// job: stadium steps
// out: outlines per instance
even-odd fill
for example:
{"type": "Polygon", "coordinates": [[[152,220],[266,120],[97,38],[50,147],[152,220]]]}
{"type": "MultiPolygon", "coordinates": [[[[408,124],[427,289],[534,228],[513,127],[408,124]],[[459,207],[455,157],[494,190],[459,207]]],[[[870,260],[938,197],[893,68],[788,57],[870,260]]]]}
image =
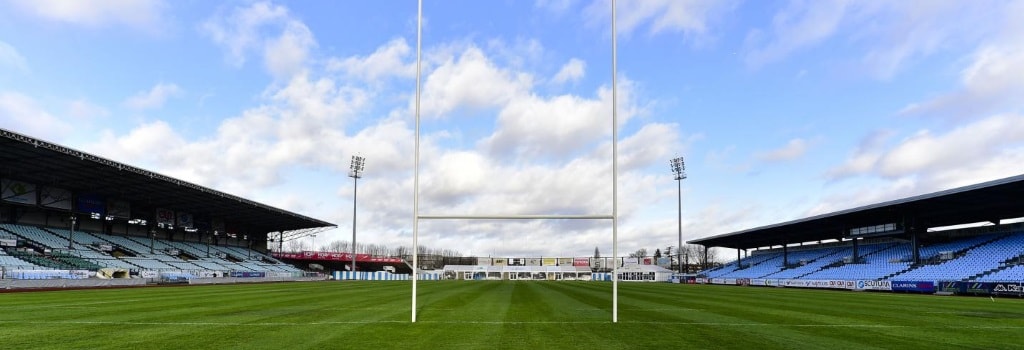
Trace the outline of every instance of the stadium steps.
{"type": "MultiPolygon", "coordinates": [[[[827,269],[848,265],[841,258],[839,260],[821,267],[821,268],[798,276],[797,279],[801,279],[809,275],[820,272],[827,269]]],[[[894,243],[888,247],[872,251],[872,252],[858,256],[858,260],[861,260],[866,257],[872,255],[881,254],[886,251],[893,249],[898,249],[899,245],[894,243]]],[[[837,250],[833,253],[822,257],[822,259],[832,255],[841,254],[849,251],[852,257],[852,247],[847,247],[850,249],[843,249],[837,250]]]]}
{"type": "Polygon", "coordinates": [[[7,233],[12,236],[18,241],[22,244],[36,250],[50,249],[45,245],[35,241],[21,234],[15,230],[11,230],[4,226],[0,226],[0,231],[7,233]]]}
{"type": "MultiPolygon", "coordinates": [[[[814,269],[813,265],[817,264],[824,259],[827,259],[832,256],[843,253],[844,249],[813,249],[805,252],[819,252],[811,259],[807,260],[805,265],[801,265],[799,262],[786,265],[783,269],[758,277],[759,278],[774,278],[771,276],[790,270],[802,268],[814,269]],[[813,266],[806,266],[811,265],[813,266]]],[[[819,268],[790,278],[802,278],[802,277],[821,270],[819,268]]]]}
{"type": "Polygon", "coordinates": [[[818,269],[796,276],[795,279],[801,279],[809,275],[817,273],[828,269],[846,265],[841,258],[840,260],[827,264],[823,266],[818,269]]]}
{"type": "MultiPolygon", "coordinates": [[[[85,232],[100,241],[105,242],[109,244],[116,249],[120,250],[126,253],[130,254],[130,257],[135,257],[144,256],[143,252],[137,250],[135,246],[130,247],[120,242],[113,238],[114,236],[109,235],[105,234],[96,234],[85,232]]],[[[134,240],[130,242],[135,243],[134,240]]]]}
{"type": "Polygon", "coordinates": [[[15,250],[10,250],[8,254],[24,261],[32,263],[32,264],[48,268],[57,269],[74,269],[75,267],[58,260],[52,259],[53,258],[33,253],[23,252],[15,250]]]}
{"type": "Polygon", "coordinates": [[[895,276],[900,275],[915,269],[924,265],[910,265],[908,268],[898,271],[882,277],[881,280],[886,280],[890,279],[895,276]]]}
{"type": "Polygon", "coordinates": [[[61,262],[76,269],[92,270],[94,271],[100,269],[104,267],[95,263],[79,257],[65,253],[55,253],[51,255],[51,259],[61,262]]]}
{"type": "Polygon", "coordinates": [[[999,267],[987,270],[977,274],[968,277],[960,281],[968,282],[966,281],[972,281],[977,279],[1006,269],[1012,267],[1008,265],[1004,265],[999,267]]]}
{"type": "MultiPolygon", "coordinates": [[[[955,260],[961,259],[972,250],[988,245],[1013,236],[1013,233],[1006,233],[1004,234],[993,234],[992,238],[984,240],[966,247],[952,252],[953,258],[948,260],[939,260],[939,255],[932,255],[929,259],[918,264],[913,264],[908,268],[893,274],[887,275],[882,279],[890,279],[926,266],[939,265],[955,260]]],[[[993,271],[989,271],[981,274],[993,273],[993,271]]],[[[963,281],[967,281],[969,279],[963,279],[963,281]]],[[[977,277],[969,277],[973,279],[977,277]]]]}
{"type": "Polygon", "coordinates": [[[953,252],[954,260],[962,257],[969,251],[995,242],[1011,236],[1011,234],[997,234],[991,239],[980,242],[963,249],[953,252]]]}
{"type": "Polygon", "coordinates": [[[983,277],[1017,266],[1024,258],[1024,254],[1005,260],[1001,262],[999,267],[991,269],[985,271],[969,277],[962,281],[974,281],[983,277]]]}
{"type": "MultiPolygon", "coordinates": [[[[952,252],[953,258],[952,260],[958,259],[962,257],[971,250],[1000,240],[1012,236],[1009,234],[999,234],[997,235],[993,235],[993,238],[986,240],[952,252]]],[[[938,260],[939,256],[928,257],[927,261],[923,261],[918,264],[912,264],[909,268],[899,272],[885,276],[886,279],[911,271],[924,266],[942,264],[947,260],[938,260]]]]}
{"type": "Polygon", "coordinates": [[[760,265],[770,261],[778,259],[780,260],[782,259],[782,255],[778,255],[778,256],[762,260],[763,261],[756,262],[751,264],[749,263],[744,266],[739,266],[738,270],[741,269],[746,269],[751,267],[760,265]]]}

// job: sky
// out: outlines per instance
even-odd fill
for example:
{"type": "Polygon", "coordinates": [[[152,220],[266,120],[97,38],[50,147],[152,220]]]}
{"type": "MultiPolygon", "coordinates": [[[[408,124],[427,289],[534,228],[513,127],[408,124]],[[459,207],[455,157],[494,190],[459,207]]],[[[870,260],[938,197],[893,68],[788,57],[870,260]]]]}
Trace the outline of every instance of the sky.
{"type": "MultiPolygon", "coordinates": [[[[621,0],[617,6],[619,157],[619,254],[677,245],[677,185],[681,185],[682,236],[684,241],[1017,175],[1024,170],[1024,1],[783,1],[621,0]],[[676,184],[668,159],[684,156],[688,178],[676,184]]],[[[61,144],[337,224],[337,228],[306,239],[312,245],[351,239],[353,182],[347,175],[351,155],[366,156],[365,174],[358,184],[358,242],[411,247],[417,2],[413,1],[308,1],[0,0],[0,127],[61,144]]],[[[420,214],[610,214],[612,210],[612,53],[610,1],[543,0],[517,1],[426,0],[423,6],[420,214]]],[[[589,256],[598,248],[606,257],[613,251],[610,221],[462,221],[421,221],[419,244],[480,256],[589,256]]]]}

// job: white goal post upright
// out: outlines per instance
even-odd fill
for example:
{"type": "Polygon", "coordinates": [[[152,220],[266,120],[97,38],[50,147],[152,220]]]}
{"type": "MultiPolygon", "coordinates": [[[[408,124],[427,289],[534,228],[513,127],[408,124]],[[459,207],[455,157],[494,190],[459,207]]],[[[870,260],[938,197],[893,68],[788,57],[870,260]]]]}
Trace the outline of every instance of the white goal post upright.
{"type": "Polygon", "coordinates": [[[617,196],[618,191],[617,184],[617,142],[618,138],[617,115],[617,88],[616,84],[617,66],[617,45],[616,20],[616,1],[612,0],[611,5],[612,9],[611,24],[612,50],[612,141],[612,220],[613,252],[613,271],[612,275],[613,293],[613,303],[612,322],[617,324],[618,316],[618,270],[619,264],[614,261],[618,258],[617,233],[617,213],[618,215],[617,196]]]}
{"type": "Polygon", "coordinates": [[[422,0],[418,0],[417,25],[417,46],[416,69],[415,113],[415,135],[414,158],[414,184],[413,243],[412,294],[411,322],[416,322],[417,316],[417,295],[418,269],[418,222],[419,214],[418,210],[419,206],[419,170],[420,148],[420,119],[421,77],[421,57],[422,35],[422,0]]]}
{"type": "Polygon", "coordinates": [[[617,115],[617,96],[616,77],[617,69],[615,19],[615,7],[616,1],[612,0],[612,183],[612,212],[609,216],[605,214],[591,215],[563,215],[559,214],[545,215],[541,214],[513,215],[492,214],[472,215],[420,215],[419,210],[420,119],[421,77],[422,21],[422,0],[418,0],[417,29],[416,91],[415,102],[414,187],[413,206],[413,245],[411,322],[415,323],[417,319],[418,250],[418,225],[420,219],[435,220],[611,220],[612,224],[613,252],[612,295],[612,323],[618,323],[618,265],[615,261],[618,255],[617,234],[617,178],[617,142],[618,138],[617,115]]]}

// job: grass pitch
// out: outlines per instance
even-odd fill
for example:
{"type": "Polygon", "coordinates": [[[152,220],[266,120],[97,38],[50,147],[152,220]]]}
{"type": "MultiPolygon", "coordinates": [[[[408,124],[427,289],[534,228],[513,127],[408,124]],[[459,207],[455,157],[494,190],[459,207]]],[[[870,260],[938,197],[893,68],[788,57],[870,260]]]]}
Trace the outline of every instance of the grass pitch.
{"type": "Polygon", "coordinates": [[[61,291],[0,294],[0,349],[345,349],[635,349],[668,346],[675,348],[805,349],[884,348],[915,349],[1024,348],[1024,300],[881,293],[649,283],[620,283],[619,324],[611,323],[611,284],[602,282],[420,281],[418,323],[410,323],[410,282],[385,281],[381,282],[324,282],[61,291]]]}

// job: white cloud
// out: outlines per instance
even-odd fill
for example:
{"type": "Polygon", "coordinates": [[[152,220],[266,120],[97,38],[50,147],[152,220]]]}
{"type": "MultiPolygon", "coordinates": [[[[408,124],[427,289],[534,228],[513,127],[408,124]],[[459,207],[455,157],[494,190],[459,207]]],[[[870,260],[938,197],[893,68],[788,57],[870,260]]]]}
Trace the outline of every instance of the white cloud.
{"type": "Polygon", "coordinates": [[[29,72],[29,66],[26,59],[20,54],[16,48],[0,40],[0,68],[5,67],[10,67],[17,71],[24,73],[29,72]]]}
{"type": "Polygon", "coordinates": [[[585,73],[586,63],[580,59],[572,58],[566,64],[562,66],[558,73],[554,77],[551,81],[557,84],[562,84],[568,82],[574,82],[584,77],[585,73]]]}
{"type": "MultiPolygon", "coordinates": [[[[534,94],[519,96],[507,100],[498,114],[498,127],[492,135],[480,141],[480,145],[494,156],[506,158],[535,158],[547,160],[568,159],[578,156],[580,151],[611,136],[611,90],[606,87],[601,87],[594,98],[588,98],[572,95],[561,95],[545,97],[534,94]]],[[[634,116],[644,112],[633,100],[634,83],[624,77],[619,83],[619,119],[620,127],[634,116]]]]}
{"type": "Polygon", "coordinates": [[[957,46],[965,44],[973,45],[990,30],[991,8],[999,8],[1002,4],[981,2],[967,3],[952,1],[931,1],[918,3],[906,2],[898,2],[867,4],[854,13],[856,23],[849,26],[848,30],[853,32],[852,37],[869,43],[869,48],[861,60],[871,74],[880,79],[888,79],[892,77],[911,61],[957,46]]]}
{"type": "Polygon", "coordinates": [[[800,158],[807,152],[809,145],[807,141],[803,139],[798,138],[787,141],[787,144],[779,148],[759,153],[754,156],[759,160],[766,162],[774,162],[791,161],[800,158]]]}
{"type": "Polygon", "coordinates": [[[110,114],[106,108],[94,104],[84,98],[71,101],[68,105],[68,115],[73,118],[81,120],[86,120],[96,118],[105,117],[110,114]]]}
{"type": "MultiPolygon", "coordinates": [[[[689,144],[683,145],[676,124],[650,123],[642,126],[640,130],[620,141],[620,170],[633,171],[638,171],[653,164],[662,164],[667,159],[680,152],[685,154],[689,144]]],[[[687,144],[694,140],[687,140],[687,144]]]]}
{"type": "Polygon", "coordinates": [[[812,205],[802,217],[818,215],[896,199],[903,198],[927,192],[915,176],[882,180],[868,181],[864,184],[845,188],[833,189],[831,193],[826,193],[816,204],[812,205]]]}
{"type": "Polygon", "coordinates": [[[0,125],[7,129],[34,137],[50,140],[58,139],[70,133],[73,129],[71,125],[55,117],[45,110],[31,97],[15,92],[0,92],[0,125]]]}
{"type": "Polygon", "coordinates": [[[972,42],[977,48],[964,60],[965,66],[960,73],[961,88],[926,101],[911,104],[900,113],[945,118],[938,128],[921,129],[895,141],[896,131],[884,130],[871,134],[839,165],[828,170],[824,177],[837,181],[809,214],[815,214],[963,186],[1020,174],[1020,165],[1024,160],[1024,118],[1020,111],[1024,106],[1017,97],[1024,91],[1024,43],[1019,40],[1019,32],[1024,29],[1024,2],[1000,2],[968,6],[958,2],[929,2],[922,9],[904,12],[914,14],[932,14],[926,18],[910,18],[906,32],[917,32],[929,26],[939,26],[944,28],[923,38],[916,34],[901,34],[897,37],[916,37],[919,42],[911,45],[910,50],[921,55],[987,32],[983,40],[972,42]],[[949,25],[965,21],[980,23],[974,26],[949,25]]]}
{"type": "Polygon", "coordinates": [[[877,169],[882,176],[891,177],[898,177],[925,172],[941,172],[945,170],[960,167],[968,167],[977,162],[997,156],[1008,147],[1024,145],[1024,115],[998,115],[962,126],[941,135],[934,135],[926,129],[904,140],[896,147],[890,150],[879,159],[877,169]]]}
{"type": "Polygon", "coordinates": [[[516,37],[512,42],[502,39],[490,39],[482,47],[486,49],[489,58],[497,64],[505,66],[509,69],[522,69],[530,64],[543,63],[546,50],[539,40],[531,38],[516,37]]]}
{"type": "MultiPolygon", "coordinates": [[[[107,137],[103,144],[89,148],[108,153],[112,146],[123,146],[142,138],[135,135],[155,135],[153,139],[170,141],[156,141],[170,146],[149,155],[150,148],[139,146],[133,148],[147,152],[126,151],[114,156],[124,160],[139,159],[167,174],[243,196],[270,188],[280,183],[282,171],[295,167],[324,168],[343,171],[347,166],[347,157],[355,144],[367,144],[368,156],[381,153],[400,154],[390,148],[410,143],[399,138],[409,134],[397,133],[395,138],[380,139],[378,134],[367,142],[345,134],[345,124],[357,110],[362,110],[368,98],[362,90],[339,85],[329,78],[312,79],[305,74],[299,74],[288,81],[287,85],[271,88],[261,104],[243,111],[240,115],[223,121],[212,136],[197,140],[188,140],[174,131],[173,126],[162,121],[141,126],[126,137],[107,137]],[[231,176],[224,176],[225,169],[236,169],[231,176]]],[[[138,103],[149,107],[153,104],[138,103]]],[[[363,132],[376,129],[370,127],[363,132]]]]}
{"type": "Polygon", "coordinates": [[[849,1],[791,1],[788,7],[775,14],[772,20],[772,31],[767,34],[759,29],[752,30],[747,36],[746,43],[747,49],[745,60],[748,65],[756,68],[780,60],[793,52],[818,43],[835,34],[846,13],[849,1]]]}
{"type": "Polygon", "coordinates": [[[869,134],[853,152],[849,156],[847,160],[842,164],[828,170],[825,175],[828,180],[835,180],[868,172],[872,170],[881,156],[885,142],[893,136],[894,132],[890,130],[879,130],[869,134]]]}
{"type": "Polygon", "coordinates": [[[748,33],[744,47],[744,60],[749,67],[757,68],[780,61],[798,52],[826,44],[827,40],[836,39],[830,44],[834,48],[853,47],[858,56],[854,65],[878,79],[890,79],[911,61],[963,45],[972,45],[991,33],[998,18],[1012,11],[1006,8],[1007,2],[959,2],[953,1],[897,2],[808,1],[794,0],[775,14],[768,29],[753,29],[748,33]]]}
{"type": "Polygon", "coordinates": [[[261,27],[270,23],[278,22],[287,17],[288,9],[282,6],[273,6],[266,2],[258,2],[253,4],[248,8],[236,8],[228,15],[223,16],[219,14],[204,22],[200,27],[203,32],[210,36],[215,43],[222,45],[227,52],[226,60],[237,67],[245,63],[248,52],[261,46],[263,39],[260,32],[261,27]]]}
{"type": "Polygon", "coordinates": [[[327,70],[332,71],[341,71],[350,76],[357,77],[365,81],[371,82],[394,76],[405,78],[415,77],[415,66],[414,57],[411,57],[411,49],[405,39],[399,38],[392,40],[369,55],[352,57],[341,59],[331,58],[327,64],[327,70]]]}
{"type": "Polygon", "coordinates": [[[535,0],[535,7],[547,10],[557,14],[562,14],[569,10],[578,1],[574,0],[535,0]]]}
{"type": "MultiPolygon", "coordinates": [[[[157,171],[238,195],[284,200],[269,203],[291,209],[309,209],[331,222],[350,223],[351,184],[345,176],[350,155],[359,152],[368,159],[366,176],[359,181],[360,229],[372,232],[374,244],[407,245],[411,213],[413,133],[405,85],[376,84],[370,76],[409,79],[406,73],[376,71],[354,81],[347,78],[361,67],[408,67],[405,43],[395,40],[382,44],[370,55],[336,58],[324,73],[313,67],[267,88],[259,104],[223,121],[212,136],[192,140],[175,131],[173,124],[157,120],[122,135],[106,132],[101,142],[88,148],[120,160],[147,165],[157,171]],[[280,188],[282,181],[296,181],[296,176],[317,185],[280,188]],[[377,113],[380,108],[390,109],[390,117],[369,121],[357,119],[377,113]],[[402,95],[401,100],[381,101],[380,96],[402,95]],[[391,57],[388,62],[371,62],[370,57],[391,57]],[[324,178],[307,179],[313,173],[324,178]],[[324,187],[338,189],[325,193],[324,187]]],[[[592,96],[544,95],[534,90],[532,73],[511,63],[500,64],[487,52],[474,45],[455,44],[431,50],[425,76],[424,102],[433,101],[428,110],[437,115],[468,109],[484,110],[496,120],[494,129],[468,142],[469,148],[457,149],[445,145],[450,131],[425,132],[422,139],[421,200],[424,213],[610,213],[610,90],[598,87],[592,96]],[[528,159],[523,155],[540,155],[548,160],[528,159]]],[[[484,253],[496,250],[499,254],[575,254],[579,245],[592,252],[594,240],[608,241],[608,222],[539,221],[518,223],[468,222],[429,223],[422,227],[424,244],[484,253]],[[526,234],[535,240],[514,248],[503,246],[503,242],[520,241],[526,234]]],[[[620,135],[623,238],[641,234],[631,227],[631,220],[663,197],[649,183],[666,180],[664,176],[647,174],[645,168],[662,163],[669,153],[682,147],[674,124],[636,125],[635,132],[620,135]]],[[[620,89],[621,125],[631,123],[642,110],[635,101],[635,84],[624,77],[620,89]]],[[[347,235],[331,233],[323,236],[343,238],[347,235]]]]}
{"type": "MultiPolygon", "coordinates": [[[[620,34],[628,36],[635,31],[646,28],[648,34],[653,35],[664,33],[681,33],[689,37],[699,40],[709,35],[709,22],[716,20],[735,7],[735,1],[691,0],[647,0],[632,2],[619,2],[617,10],[617,29],[620,34]]],[[[610,27],[611,5],[609,0],[595,2],[588,6],[583,12],[590,24],[602,27],[610,27]]]]}
{"type": "Polygon", "coordinates": [[[129,131],[126,135],[118,136],[108,131],[103,132],[99,140],[89,148],[103,150],[104,156],[131,164],[143,164],[163,168],[163,162],[179,147],[185,146],[186,142],[181,136],[177,134],[169,124],[163,121],[157,121],[152,123],[144,124],[129,131]]]}
{"type": "Polygon", "coordinates": [[[956,168],[971,167],[991,159],[1000,157],[1005,152],[1024,145],[1024,116],[1013,114],[997,115],[955,128],[945,133],[937,134],[928,130],[921,130],[885,150],[883,143],[892,135],[888,132],[877,133],[868,138],[843,164],[831,169],[828,173],[829,177],[836,179],[856,175],[874,174],[887,178],[899,178],[923,174],[940,173],[956,168]]]}
{"type": "MultiPolygon", "coordinates": [[[[996,113],[1024,111],[1024,103],[1019,98],[1024,92],[1024,42],[1020,38],[1020,34],[1024,29],[1024,2],[997,2],[988,6],[974,6],[978,8],[985,8],[988,16],[976,21],[986,35],[971,43],[976,45],[972,53],[963,59],[964,65],[960,72],[960,87],[931,99],[910,104],[902,110],[901,114],[944,118],[948,120],[969,120],[996,113]]],[[[971,26],[955,26],[951,30],[965,29],[979,31],[971,26]]],[[[976,18],[980,16],[969,13],[958,15],[976,18]]]]}
{"type": "Polygon", "coordinates": [[[163,22],[163,11],[167,7],[163,0],[105,0],[83,1],[47,0],[7,0],[12,8],[22,12],[45,20],[89,27],[100,27],[110,25],[122,25],[151,31],[159,29],[163,22]]]}
{"type": "Polygon", "coordinates": [[[217,14],[206,21],[200,26],[201,31],[207,35],[217,44],[223,47],[226,52],[226,61],[237,67],[244,65],[251,53],[261,53],[267,71],[277,78],[288,78],[292,75],[302,71],[309,58],[310,53],[317,45],[312,33],[304,23],[291,17],[286,7],[263,1],[253,3],[246,7],[238,7],[231,9],[229,15],[217,14]]]}
{"type": "Polygon", "coordinates": [[[1024,160],[1024,116],[1016,114],[1001,114],[955,128],[944,133],[935,133],[924,129],[887,148],[884,144],[891,134],[887,132],[878,133],[870,137],[842,164],[830,170],[826,175],[832,179],[850,179],[854,186],[835,185],[834,190],[811,209],[811,215],[967,185],[1017,175],[1024,160]]]}
{"type": "Polygon", "coordinates": [[[267,70],[275,77],[289,77],[302,71],[308,59],[310,48],[315,47],[316,42],[308,28],[303,24],[297,21],[289,21],[279,37],[270,39],[266,43],[264,49],[264,59],[267,70]]]}
{"type": "Polygon", "coordinates": [[[140,91],[125,100],[122,104],[129,108],[137,110],[145,110],[161,108],[169,98],[178,96],[182,94],[182,90],[175,84],[171,83],[158,83],[152,87],[149,91],[140,91]]]}
{"type": "Polygon", "coordinates": [[[972,63],[961,72],[961,88],[924,102],[911,104],[902,110],[901,114],[940,117],[955,119],[975,118],[979,115],[1008,109],[1013,110],[1020,110],[1024,105],[1018,97],[1024,94],[1024,42],[1018,46],[991,45],[979,48],[972,58],[972,63]]]}
{"type": "Polygon", "coordinates": [[[499,68],[478,47],[472,46],[459,54],[457,58],[453,56],[448,57],[429,73],[425,75],[421,100],[421,112],[424,117],[443,118],[449,113],[458,108],[469,108],[476,109],[500,106],[510,101],[513,97],[526,95],[533,84],[532,76],[525,73],[517,73],[499,68]]]}

